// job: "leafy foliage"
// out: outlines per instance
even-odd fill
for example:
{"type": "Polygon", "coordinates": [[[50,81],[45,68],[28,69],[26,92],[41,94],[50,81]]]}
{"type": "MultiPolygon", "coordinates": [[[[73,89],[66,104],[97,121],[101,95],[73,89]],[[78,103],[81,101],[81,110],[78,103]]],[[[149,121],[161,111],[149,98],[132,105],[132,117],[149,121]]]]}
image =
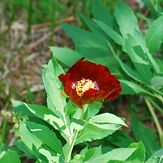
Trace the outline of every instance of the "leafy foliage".
{"type": "MultiPolygon", "coordinates": [[[[75,44],[75,50],[71,50],[67,48],[49,47],[53,54],[52,58],[46,66],[45,64],[42,73],[43,82],[47,93],[47,107],[33,104],[29,104],[14,100],[12,101],[17,117],[19,126],[18,131],[22,144],[18,141],[15,141],[15,145],[23,147],[20,150],[32,158],[36,159],[36,163],[45,162],[61,162],[81,163],[79,162],[92,163],[98,162],[107,163],[150,163],[162,161],[162,150],[159,145],[163,146],[163,133],[151,105],[148,103],[150,102],[161,112],[160,108],[156,103],[152,102],[151,97],[157,99],[161,103],[163,102],[162,97],[163,83],[162,85],[163,70],[162,59],[157,58],[153,54],[157,52],[162,45],[163,37],[161,29],[163,16],[157,14],[156,8],[151,3],[144,0],[145,4],[150,8],[155,15],[156,19],[151,24],[144,36],[139,28],[137,19],[132,10],[124,4],[120,2],[116,3],[116,8],[113,14],[108,10],[99,2],[94,4],[92,8],[92,14],[94,17],[93,21],[80,13],[83,20],[90,30],[89,31],[76,27],[65,24],[60,25],[73,40],[75,44]],[[98,113],[103,104],[96,103],[86,106],[82,110],[60,94],[63,88],[61,83],[57,77],[64,72],[63,68],[58,64],[57,60],[63,63],[66,67],[70,67],[72,64],[83,56],[89,60],[107,66],[113,74],[120,78],[123,89],[122,94],[129,95],[135,95],[139,94],[143,96],[158,129],[160,144],[158,142],[158,138],[156,134],[141,123],[137,117],[133,114],[131,124],[135,140],[120,130],[119,129],[123,126],[127,127],[123,118],[120,118],[110,113],[98,113]],[[72,151],[75,146],[80,144],[83,149],[72,157],[72,151]],[[92,146],[91,141],[99,142],[97,141],[104,140],[104,146],[92,146]],[[127,54],[128,62],[123,59],[123,54],[127,54]],[[121,147],[115,150],[114,145],[121,147]],[[102,12],[96,12],[97,8],[102,12]]],[[[5,161],[10,161],[15,159],[15,162],[20,162],[17,153],[13,151],[7,150],[6,146],[2,145],[0,147],[1,154],[0,160],[5,161]]]]}

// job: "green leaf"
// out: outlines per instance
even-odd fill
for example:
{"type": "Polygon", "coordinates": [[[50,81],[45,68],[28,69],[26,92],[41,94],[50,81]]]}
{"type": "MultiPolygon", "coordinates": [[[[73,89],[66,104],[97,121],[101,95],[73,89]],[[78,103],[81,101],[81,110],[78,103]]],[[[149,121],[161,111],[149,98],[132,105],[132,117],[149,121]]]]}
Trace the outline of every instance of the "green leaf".
{"type": "Polygon", "coordinates": [[[151,158],[150,158],[144,163],[162,163],[163,162],[162,157],[156,156],[151,158]]]}
{"type": "Polygon", "coordinates": [[[145,37],[147,45],[148,48],[151,54],[155,53],[160,47],[162,43],[163,37],[163,22],[162,24],[163,20],[163,16],[160,16],[159,18],[154,21],[153,22],[149,28],[147,32],[145,37]]]}
{"type": "Polygon", "coordinates": [[[63,157],[62,146],[61,142],[60,141],[57,137],[56,134],[47,127],[44,125],[39,124],[32,122],[28,121],[27,123],[31,132],[39,139],[41,140],[42,144],[46,144],[47,146],[57,154],[58,154],[62,157],[63,157]]]}
{"type": "Polygon", "coordinates": [[[4,156],[0,158],[0,162],[3,163],[21,163],[18,155],[15,151],[8,150],[6,154],[2,155],[4,156]]]}
{"type": "Polygon", "coordinates": [[[90,163],[102,155],[102,152],[101,147],[96,147],[92,148],[85,153],[85,156],[83,160],[81,161],[84,162],[89,162],[90,163]]]}
{"type": "Polygon", "coordinates": [[[131,69],[128,65],[124,63],[119,59],[118,58],[119,64],[120,62],[121,67],[127,75],[134,79],[135,80],[141,83],[145,83],[144,82],[141,78],[139,74],[131,69]]]}
{"type": "Polygon", "coordinates": [[[145,149],[143,144],[141,143],[143,142],[138,142],[140,143],[131,143],[133,144],[129,145],[129,148],[137,148],[134,152],[127,160],[128,161],[130,161],[132,163],[144,163],[145,159],[145,149]]]}
{"type": "Polygon", "coordinates": [[[55,153],[49,148],[46,146],[43,147],[45,148],[41,148],[39,149],[39,153],[41,153],[45,158],[46,156],[47,161],[45,162],[52,163],[65,163],[64,159],[55,153]]]}
{"type": "Polygon", "coordinates": [[[7,145],[3,143],[0,145],[0,159],[1,157],[2,152],[6,152],[7,150],[7,145]]]}
{"type": "Polygon", "coordinates": [[[63,73],[64,73],[63,69],[61,67],[56,61],[53,56],[53,58],[49,61],[49,62],[45,72],[43,71],[42,75],[44,84],[47,94],[51,100],[56,110],[57,110],[62,114],[64,110],[65,104],[66,106],[66,98],[62,96],[60,92],[62,90],[60,90],[62,83],[59,81],[58,76],[62,74],[63,73]]]}
{"type": "Polygon", "coordinates": [[[113,25],[114,20],[113,17],[109,11],[108,8],[104,7],[102,3],[99,1],[95,3],[94,4],[92,8],[92,13],[95,19],[99,20],[103,22],[109,26],[112,27],[113,25]],[[97,12],[98,11],[100,12],[97,12]]]}
{"type": "Polygon", "coordinates": [[[15,146],[24,153],[26,153],[24,154],[30,158],[36,159],[35,158],[35,157],[32,152],[25,144],[22,140],[18,140],[13,142],[14,146],[15,146]]]}
{"type": "Polygon", "coordinates": [[[121,127],[120,125],[112,124],[103,125],[99,126],[101,125],[95,126],[94,124],[90,124],[88,123],[79,133],[75,144],[78,144],[86,141],[90,141],[98,139],[101,139],[111,134],[117,130],[121,127]]]}
{"type": "Polygon", "coordinates": [[[124,39],[120,36],[122,35],[120,35],[115,31],[111,28],[102,22],[94,19],[94,20],[98,25],[101,29],[103,29],[104,32],[118,44],[123,46],[124,48],[124,39]]]}
{"type": "Polygon", "coordinates": [[[128,35],[128,39],[126,39],[126,48],[127,52],[130,57],[130,58],[136,69],[139,73],[139,75],[141,79],[142,80],[146,83],[150,83],[149,82],[152,77],[153,76],[147,59],[146,58],[145,54],[142,49],[139,45],[132,46],[131,42],[135,41],[137,41],[133,39],[131,35],[128,35]]]}
{"type": "MultiPolygon", "coordinates": [[[[146,6],[151,10],[152,14],[154,14],[155,18],[156,17],[158,16],[158,12],[157,14],[156,9],[153,3],[152,2],[152,1],[146,0],[142,0],[142,1],[145,5],[146,6]]],[[[154,2],[155,1],[153,1],[153,2],[154,2]]]]}
{"type": "Polygon", "coordinates": [[[161,89],[163,86],[163,77],[161,76],[156,76],[152,78],[150,82],[151,82],[152,87],[154,87],[156,89],[161,89]]]}
{"type": "Polygon", "coordinates": [[[50,49],[53,54],[55,58],[64,64],[69,67],[71,66],[82,57],[78,52],[67,48],[60,47],[56,47],[52,46],[54,47],[50,47],[50,49]]]}
{"type": "Polygon", "coordinates": [[[127,36],[127,34],[129,34],[133,36],[134,34],[135,29],[139,30],[138,29],[138,25],[137,20],[132,10],[126,5],[120,2],[119,2],[116,8],[115,13],[115,17],[120,29],[121,33],[125,39],[127,36]]]}
{"type": "Polygon", "coordinates": [[[80,15],[82,19],[87,25],[94,35],[95,35],[102,38],[103,39],[107,39],[109,38],[105,36],[107,35],[96,25],[98,24],[95,24],[92,20],[85,16],[81,13],[80,14],[80,15]]]}
{"type": "Polygon", "coordinates": [[[145,89],[139,85],[133,82],[126,80],[120,80],[120,81],[122,88],[122,93],[120,94],[147,94],[151,95],[152,94],[145,89]]]}
{"type": "Polygon", "coordinates": [[[148,155],[152,155],[154,152],[160,148],[157,140],[158,138],[155,132],[149,129],[139,121],[139,120],[133,113],[132,115],[132,130],[137,141],[142,141],[143,145],[144,144],[146,151],[148,155]]]}
{"type": "Polygon", "coordinates": [[[25,123],[21,122],[20,121],[20,126],[19,130],[20,136],[22,140],[31,151],[33,151],[34,156],[35,154],[33,150],[33,147],[37,148],[35,149],[39,149],[39,148],[42,144],[42,142],[35,136],[31,133],[27,127],[27,125],[25,123]]]}
{"type": "Polygon", "coordinates": [[[124,122],[123,120],[122,120],[118,117],[113,114],[108,113],[104,113],[102,114],[97,115],[91,118],[93,119],[90,119],[90,122],[96,123],[96,125],[99,124],[108,124],[106,123],[112,124],[116,124],[123,125],[127,127],[127,126],[124,122]]]}
{"type": "Polygon", "coordinates": [[[121,147],[125,148],[129,146],[130,144],[134,142],[134,141],[129,135],[124,132],[120,130],[117,130],[117,131],[105,138],[106,140],[115,145],[121,147]]]}
{"type": "Polygon", "coordinates": [[[17,100],[13,100],[13,98],[11,101],[14,108],[15,112],[23,115],[28,115],[28,117],[34,117],[34,114],[29,111],[26,107],[23,102],[17,100]]]}
{"type": "Polygon", "coordinates": [[[107,160],[105,161],[109,163],[108,161],[113,160],[117,160],[124,161],[131,156],[136,149],[137,148],[119,148],[117,149],[113,149],[112,151],[108,152],[107,153],[102,155],[101,158],[102,156],[103,160],[107,160]]]}
{"type": "Polygon", "coordinates": [[[65,122],[64,117],[60,114],[61,113],[56,111],[57,115],[51,110],[45,107],[40,105],[30,104],[25,104],[26,107],[34,114],[38,117],[47,122],[51,125],[56,129],[61,131],[62,136],[66,139],[66,137],[71,135],[67,122],[65,122]]]}
{"type": "Polygon", "coordinates": [[[101,49],[108,50],[108,46],[106,40],[100,37],[96,36],[90,32],[83,29],[81,29],[77,27],[68,25],[69,24],[61,24],[62,27],[65,32],[66,30],[66,32],[69,36],[70,37],[72,38],[76,45],[77,47],[78,45],[78,44],[83,46],[96,47],[100,47],[101,49]]]}
{"type": "Polygon", "coordinates": [[[102,103],[95,103],[88,105],[88,107],[85,114],[84,115],[83,119],[87,120],[88,119],[96,115],[100,110],[102,106],[102,103]]]}
{"type": "Polygon", "coordinates": [[[77,111],[78,107],[78,106],[74,104],[70,99],[69,101],[65,107],[65,115],[67,115],[67,116],[71,114],[72,114],[77,111]]]}
{"type": "Polygon", "coordinates": [[[72,128],[79,131],[83,129],[85,124],[85,122],[84,121],[80,119],[72,118],[71,120],[71,124],[72,128]]]}
{"type": "Polygon", "coordinates": [[[152,156],[151,157],[157,156],[161,156],[163,159],[163,148],[159,149],[158,151],[154,152],[152,156]]]}
{"type": "Polygon", "coordinates": [[[122,120],[114,115],[113,115],[109,113],[106,113],[92,117],[89,121],[79,133],[75,144],[77,144],[81,143],[85,141],[90,141],[98,139],[101,139],[111,134],[117,130],[123,125],[127,126],[126,125],[122,120]]]}

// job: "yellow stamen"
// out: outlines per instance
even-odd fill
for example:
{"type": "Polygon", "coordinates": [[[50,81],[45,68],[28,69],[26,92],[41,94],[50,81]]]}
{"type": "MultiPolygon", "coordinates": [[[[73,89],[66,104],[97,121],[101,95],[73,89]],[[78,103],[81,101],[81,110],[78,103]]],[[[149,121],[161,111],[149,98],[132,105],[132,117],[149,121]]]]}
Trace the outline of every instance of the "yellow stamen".
{"type": "Polygon", "coordinates": [[[89,90],[89,89],[93,89],[98,90],[98,89],[97,85],[93,82],[92,81],[92,80],[87,79],[83,79],[79,81],[78,81],[76,85],[76,90],[77,94],[81,97],[84,93],[85,92],[89,90]]]}

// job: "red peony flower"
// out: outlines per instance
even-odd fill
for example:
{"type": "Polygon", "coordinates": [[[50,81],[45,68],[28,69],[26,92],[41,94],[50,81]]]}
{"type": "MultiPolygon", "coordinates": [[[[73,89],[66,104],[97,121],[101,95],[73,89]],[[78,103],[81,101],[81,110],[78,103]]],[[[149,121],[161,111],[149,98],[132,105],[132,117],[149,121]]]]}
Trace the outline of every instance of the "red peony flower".
{"type": "Polygon", "coordinates": [[[91,104],[97,101],[98,101],[102,100],[106,98],[108,99],[112,99],[116,98],[121,91],[122,91],[121,86],[119,81],[115,76],[110,74],[110,72],[108,68],[102,65],[93,63],[88,61],[83,61],[84,57],[78,61],[71,67],[70,68],[66,74],[62,74],[58,77],[61,82],[63,83],[64,87],[64,91],[70,98],[72,102],[78,106],[83,109],[83,105],[86,104],[91,104]]]}

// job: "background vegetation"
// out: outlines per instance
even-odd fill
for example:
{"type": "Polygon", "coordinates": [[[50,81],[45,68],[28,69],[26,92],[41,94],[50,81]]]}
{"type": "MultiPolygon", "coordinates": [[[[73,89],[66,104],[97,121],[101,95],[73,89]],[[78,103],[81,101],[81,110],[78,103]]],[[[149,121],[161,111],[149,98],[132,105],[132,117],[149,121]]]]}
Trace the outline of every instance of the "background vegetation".
{"type": "MultiPolygon", "coordinates": [[[[75,0],[40,0],[36,1],[28,0],[2,0],[0,3],[0,15],[1,19],[0,24],[0,104],[1,114],[0,118],[1,132],[1,144],[4,143],[8,146],[12,146],[12,144],[17,138],[14,133],[16,126],[14,126],[15,121],[14,118],[13,108],[11,104],[11,99],[14,99],[40,105],[46,105],[46,96],[41,76],[42,65],[46,64],[52,56],[52,52],[54,52],[59,62],[66,70],[73,63],[75,62],[77,58],[73,60],[64,59],[57,56],[60,52],[56,53],[54,51],[53,47],[66,47],[72,49],[77,49],[77,52],[82,52],[87,55],[82,48],[78,46],[79,38],[77,38],[76,34],[80,35],[80,31],[72,27],[72,28],[68,25],[79,27],[88,31],[90,31],[91,24],[87,18],[91,19],[95,17],[101,19],[102,11],[96,6],[96,2],[102,4],[111,14],[115,11],[118,1],[108,0],[94,0],[85,0],[81,1],[75,0]],[[65,23],[70,25],[61,24],[59,23],[65,23]],[[70,32],[74,30],[74,34],[70,32]]],[[[114,146],[127,146],[134,141],[133,134],[136,135],[136,139],[143,141],[137,134],[136,129],[138,126],[133,127],[131,132],[130,124],[138,123],[139,119],[143,124],[152,130],[149,135],[156,134],[161,138],[160,131],[163,126],[163,117],[161,97],[151,91],[149,87],[145,87],[145,90],[156,95],[157,98],[149,96],[144,100],[145,95],[150,93],[141,90],[141,92],[137,86],[134,93],[124,93],[117,99],[110,101],[105,101],[100,113],[108,112],[116,114],[117,116],[126,118],[126,124],[130,127],[122,129],[131,137],[126,137],[125,145],[120,144],[121,141],[113,140],[115,135],[121,135],[121,133],[116,132],[114,136],[108,137],[104,140],[102,139],[94,143],[101,144],[105,144],[105,140],[109,143],[114,142],[114,146]],[[155,111],[154,116],[149,109],[150,107],[148,101],[154,105],[155,111]],[[133,111],[139,118],[138,120],[134,115],[130,116],[133,111]],[[159,128],[158,130],[157,121],[159,122],[159,128]]],[[[161,1],[148,1],[144,0],[140,1],[132,0],[133,1],[122,0],[122,2],[131,8],[138,20],[138,29],[145,35],[151,23],[162,15],[162,5],[161,1]]],[[[135,66],[131,60],[125,52],[122,52],[121,47],[115,40],[111,45],[113,51],[115,51],[122,61],[135,70],[135,66]]],[[[155,59],[158,65],[162,65],[162,41],[158,48],[153,42],[149,43],[149,47],[155,46],[150,51],[156,59],[155,59]]],[[[110,17],[107,25],[115,28],[115,31],[122,32],[125,36],[125,32],[116,25],[122,22],[115,22],[115,18],[110,17]]],[[[159,149],[156,143],[151,152],[150,150],[151,146],[149,145],[147,156],[148,157],[153,154],[153,152],[159,149]]],[[[158,80],[153,82],[157,91],[158,86],[162,87],[162,83],[158,80]],[[160,82],[159,86],[155,83],[160,82]]],[[[28,162],[32,162],[25,154],[21,161],[28,162]]],[[[96,22],[102,30],[106,30],[104,25],[97,21],[96,22]]],[[[95,61],[105,65],[106,63],[104,59],[98,59],[95,61]]],[[[82,34],[80,40],[83,43],[87,37],[82,34]]],[[[113,70],[115,75],[120,76],[114,69],[113,65],[110,70],[113,70]]],[[[124,74],[122,79],[130,80],[123,71],[124,74]]],[[[134,83],[142,86],[144,83],[137,81],[134,83]]],[[[100,21],[105,22],[107,18],[103,17],[100,21]]],[[[81,147],[77,146],[75,152],[79,151],[81,147]]],[[[111,36],[105,36],[105,39],[110,39],[111,36]]],[[[158,41],[159,36],[158,34],[157,38],[152,38],[158,41]]],[[[101,47],[105,46],[101,40],[101,47]]],[[[148,133],[148,129],[141,127],[148,133]]],[[[86,50],[91,54],[91,49],[86,50]]],[[[127,27],[132,29],[132,25],[127,27]]],[[[161,139],[157,142],[161,144],[161,139]]],[[[151,136],[155,140],[155,136],[151,136]]]]}

